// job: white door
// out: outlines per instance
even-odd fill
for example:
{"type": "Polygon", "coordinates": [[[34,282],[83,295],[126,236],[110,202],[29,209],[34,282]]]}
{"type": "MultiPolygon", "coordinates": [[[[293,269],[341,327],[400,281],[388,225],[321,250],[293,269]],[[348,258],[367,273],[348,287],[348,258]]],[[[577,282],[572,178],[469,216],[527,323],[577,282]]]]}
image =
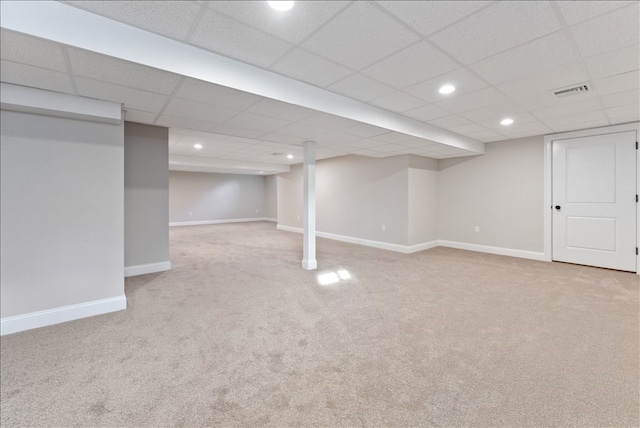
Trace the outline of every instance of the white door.
{"type": "Polygon", "coordinates": [[[553,260],[636,272],[636,131],[617,133],[553,141],[552,201],[553,221],[553,260]]]}

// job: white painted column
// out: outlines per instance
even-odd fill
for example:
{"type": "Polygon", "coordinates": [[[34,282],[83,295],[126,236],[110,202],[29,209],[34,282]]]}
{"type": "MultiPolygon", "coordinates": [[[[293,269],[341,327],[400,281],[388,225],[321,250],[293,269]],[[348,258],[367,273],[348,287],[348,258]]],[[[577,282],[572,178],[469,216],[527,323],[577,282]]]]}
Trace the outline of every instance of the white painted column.
{"type": "Polygon", "coordinates": [[[315,143],[310,141],[304,143],[303,185],[303,254],[302,267],[307,270],[313,270],[317,268],[316,251],[316,206],[315,183],[315,143]]]}

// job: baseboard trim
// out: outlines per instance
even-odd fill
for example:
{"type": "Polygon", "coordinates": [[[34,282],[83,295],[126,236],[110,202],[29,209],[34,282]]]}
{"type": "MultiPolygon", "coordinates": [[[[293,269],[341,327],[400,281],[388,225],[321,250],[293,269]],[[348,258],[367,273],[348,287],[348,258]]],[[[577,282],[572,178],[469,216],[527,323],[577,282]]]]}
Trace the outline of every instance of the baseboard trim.
{"type": "Polygon", "coordinates": [[[531,251],[489,246],[444,240],[439,240],[439,246],[472,251],[494,254],[541,261],[546,261],[544,252],[535,252],[531,251]]]}
{"type": "Polygon", "coordinates": [[[146,274],[167,271],[171,269],[171,265],[170,261],[161,262],[146,264],[130,266],[126,266],[124,269],[124,276],[128,277],[146,274]]]}
{"type": "Polygon", "coordinates": [[[118,311],[126,309],[127,304],[125,295],[116,297],[98,300],[72,305],[66,306],[4,318],[0,319],[0,335],[6,335],[37,328],[44,327],[74,320],[118,311]]]}
{"type": "Polygon", "coordinates": [[[257,218],[246,218],[232,219],[212,220],[198,221],[176,222],[170,222],[169,227],[191,226],[208,225],[218,224],[235,223],[249,222],[266,221],[271,221],[275,222],[278,220],[274,219],[265,217],[259,217],[257,218]]]}
{"type": "MultiPolygon", "coordinates": [[[[315,236],[323,238],[360,245],[381,249],[408,254],[424,250],[438,246],[438,241],[432,241],[410,246],[383,242],[352,237],[325,232],[317,231],[315,236]]],[[[299,228],[278,224],[276,229],[280,230],[298,233],[302,233],[303,229],[299,228]]]]}

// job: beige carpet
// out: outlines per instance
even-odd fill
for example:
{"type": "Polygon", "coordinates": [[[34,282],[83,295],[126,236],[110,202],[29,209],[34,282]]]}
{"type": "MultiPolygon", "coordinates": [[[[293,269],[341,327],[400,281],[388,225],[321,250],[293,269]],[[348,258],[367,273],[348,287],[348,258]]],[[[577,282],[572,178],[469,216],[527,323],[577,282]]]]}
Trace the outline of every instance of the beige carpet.
{"type": "Polygon", "coordinates": [[[639,277],[633,274],[564,264],[538,262],[442,248],[406,255],[320,239],[318,243],[319,271],[309,272],[300,269],[301,235],[277,231],[272,223],[248,223],[171,229],[172,271],[127,279],[128,310],[3,337],[1,343],[1,426],[511,426],[580,426],[635,427],[639,425],[639,277]],[[317,285],[317,273],[347,269],[353,278],[328,286],[317,285]]]}

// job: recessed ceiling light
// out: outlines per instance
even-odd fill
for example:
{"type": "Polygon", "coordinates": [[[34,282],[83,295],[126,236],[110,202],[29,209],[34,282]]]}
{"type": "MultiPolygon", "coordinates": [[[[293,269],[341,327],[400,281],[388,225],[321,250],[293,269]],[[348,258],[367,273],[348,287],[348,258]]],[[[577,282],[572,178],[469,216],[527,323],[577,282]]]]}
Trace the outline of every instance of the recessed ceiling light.
{"type": "Polygon", "coordinates": [[[294,5],[294,1],[267,1],[268,5],[274,9],[280,11],[286,11],[290,10],[293,6],[294,5]]]}
{"type": "Polygon", "coordinates": [[[506,126],[510,125],[514,123],[514,120],[510,118],[505,118],[501,120],[500,124],[504,126],[506,126]]]}
{"type": "Polygon", "coordinates": [[[264,174],[264,172],[263,171],[259,171],[259,174],[264,174]]]}
{"type": "Polygon", "coordinates": [[[201,149],[204,147],[201,144],[197,143],[196,145],[195,143],[193,147],[196,149],[201,149]]]}
{"type": "Polygon", "coordinates": [[[292,154],[288,154],[287,157],[289,159],[293,159],[294,156],[292,154]]]}
{"type": "Polygon", "coordinates": [[[441,87],[440,86],[439,93],[444,94],[449,94],[455,91],[456,90],[455,86],[454,86],[450,84],[446,84],[441,87]]]}

